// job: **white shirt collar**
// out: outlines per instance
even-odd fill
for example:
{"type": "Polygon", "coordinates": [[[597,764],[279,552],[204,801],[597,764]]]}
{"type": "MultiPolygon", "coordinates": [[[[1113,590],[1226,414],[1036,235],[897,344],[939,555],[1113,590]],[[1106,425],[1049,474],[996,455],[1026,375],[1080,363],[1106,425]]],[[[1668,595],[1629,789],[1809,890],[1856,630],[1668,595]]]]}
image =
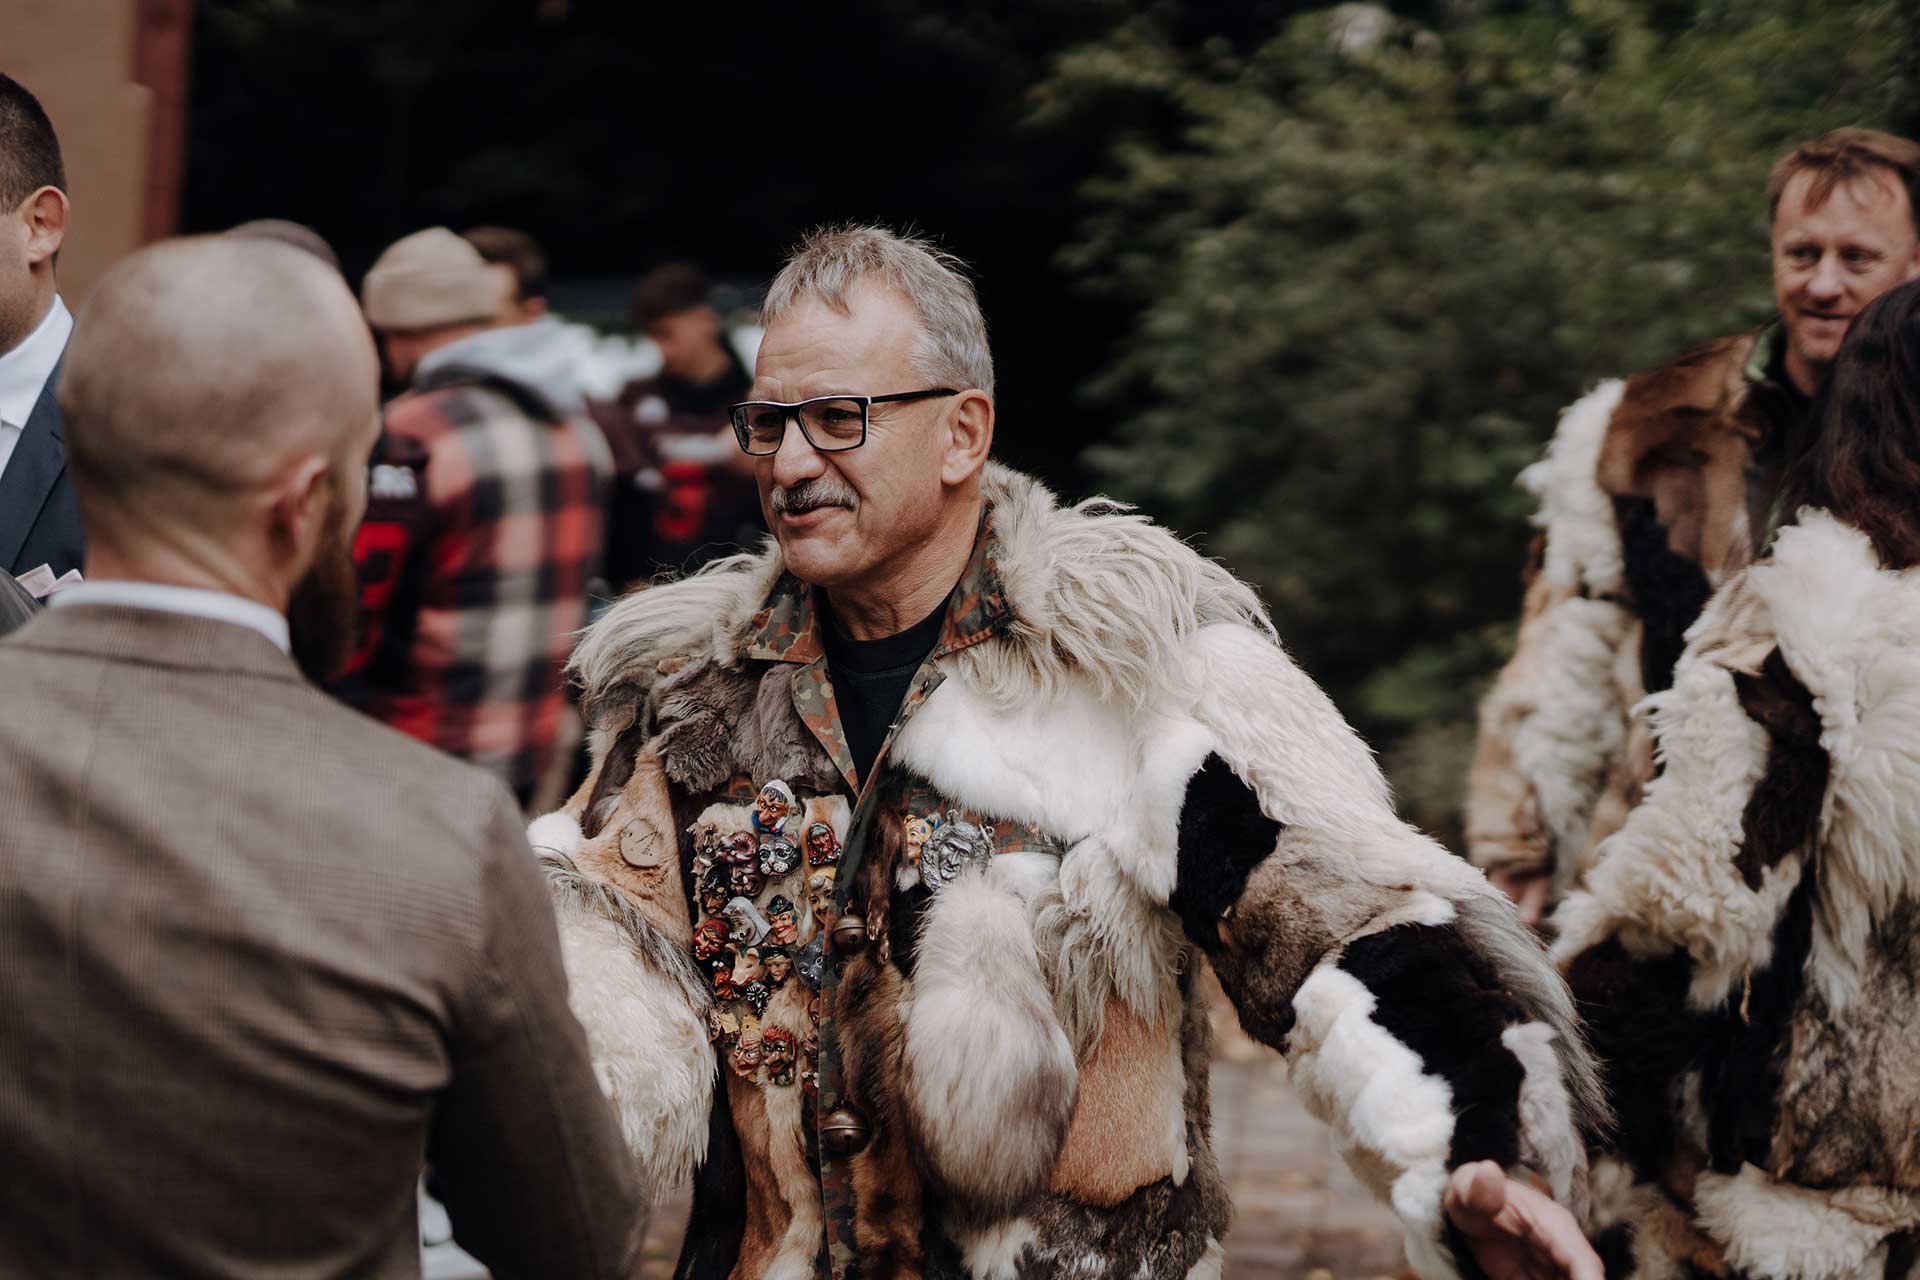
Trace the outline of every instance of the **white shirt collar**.
{"type": "Polygon", "coordinates": [[[73,317],[60,297],[56,294],[52,307],[36,328],[13,349],[0,356],[0,420],[17,428],[24,428],[66,346],[74,325],[73,317]]]}
{"type": "Polygon", "coordinates": [[[49,606],[100,605],[148,609],[199,617],[243,626],[260,633],[284,653],[291,653],[289,624],[283,615],[258,602],[222,592],[147,582],[115,580],[80,582],[49,596],[49,606]]]}

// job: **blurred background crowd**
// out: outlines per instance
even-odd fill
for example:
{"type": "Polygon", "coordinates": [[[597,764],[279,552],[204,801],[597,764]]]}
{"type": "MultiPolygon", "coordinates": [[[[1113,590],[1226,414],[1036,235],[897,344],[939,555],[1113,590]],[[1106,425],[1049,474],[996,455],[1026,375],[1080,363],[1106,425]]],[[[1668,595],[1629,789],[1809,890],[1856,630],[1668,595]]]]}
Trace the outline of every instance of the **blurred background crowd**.
{"type": "Polygon", "coordinates": [[[750,380],[759,289],[800,229],[844,217],[917,225],[975,266],[1000,368],[1001,455],[1073,497],[1101,491],[1139,504],[1260,587],[1292,652],[1383,751],[1408,818],[1453,839],[1476,699],[1510,648],[1530,502],[1512,480],[1549,437],[1556,411],[1598,377],[1648,366],[1695,342],[1767,319],[1765,170],[1785,146],[1845,123],[1920,134],[1920,10],[1897,0],[1405,0],[1401,3],[1048,0],[956,6],[901,0],[810,7],[633,5],[606,0],[480,0],[448,10],[370,0],[14,0],[33,48],[9,47],[7,70],[42,96],[76,162],[64,296],[82,305],[90,272],[141,240],[277,217],[314,229],[356,287],[388,247],[425,227],[460,231],[500,279],[498,327],[533,326],[604,446],[608,486],[585,588],[598,596],[757,538],[758,513],[721,416],[750,380]],[[88,145],[144,111],[141,154],[88,145]]]}

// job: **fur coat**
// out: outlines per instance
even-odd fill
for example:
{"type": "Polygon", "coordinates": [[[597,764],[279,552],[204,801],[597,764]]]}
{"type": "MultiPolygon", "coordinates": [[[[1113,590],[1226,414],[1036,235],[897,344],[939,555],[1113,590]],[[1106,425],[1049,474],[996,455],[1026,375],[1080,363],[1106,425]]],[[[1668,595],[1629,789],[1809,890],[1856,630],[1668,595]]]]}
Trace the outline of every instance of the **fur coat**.
{"type": "Polygon", "coordinates": [[[1522,473],[1521,483],[1541,500],[1535,522],[1542,530],[1529,576],[1516,651],[1483,702],[1465,812],[1469,859],[1483,868],[1550,869],[1556,901],[1577,882],[1595,845],[1619,826],[1654,773],[1647,725],[1631,712],[1645,694],[1668,687],[1685,632],[1715,588],[1752,561],[1786,459],[1799,446],[1807,409],[1799,394],[1768,374],[1769,333],[1763,331],[1720,339],[1650,372],[1604,382],[1565,411],[1545,457],[1522,473]]]}
{"type": "Polygon", "coordinates": [[[1210,1148],[1208,1016],[1193,975],[1211,962],[1251,1033],[1287,1054],[1296,1088],[1366,1184],[1400,1214],[1414,1267],[1429,1278],[1462,1272],[1440,1200],[1451,1167],[1483,1157],[1535,1174],[1570,1206],[1587,1194],[1582,1128],[1602,1106],[1564,985],[1506,902],[1478,873],[1397,820],[1372,755],[1282,650],[1251,591],[1166,532],[1107,503],[1064,507],[1031,479],[991,465],[981,534],[936,643],[862,787],[839,727],[811,594],[769,549],[624,598],[584,637],[574,661],[594,730],[594,773],[564,810],[534,823],[560,903],[575,1002],[629,1135],[656,1187],[694,1175],[694,1213],[678,1274],[702,1277],[1217,1277],[1231,1209],[1210,1148]]]}
{"type": "Polygon", "coordinates": [[[1594,1165],[1594,1226],[1612,1275],[1654,1280],[1703,1274],[1769,1280],[1885,1280],[1914,1274],[1920,1224],[1920,934],[1920,572],[1883,570],[1867,537],[1821,511],[1781,530],[1772,558],[1738,575],[1714,598],[1690,632],[1671,687],[1647,702],[1662,770],[1623,827],[1602,845],[1583,887],[1561,905],[1556,953],[1580,998],[1621,1112],[1617,1138],[1594,1165]]]}

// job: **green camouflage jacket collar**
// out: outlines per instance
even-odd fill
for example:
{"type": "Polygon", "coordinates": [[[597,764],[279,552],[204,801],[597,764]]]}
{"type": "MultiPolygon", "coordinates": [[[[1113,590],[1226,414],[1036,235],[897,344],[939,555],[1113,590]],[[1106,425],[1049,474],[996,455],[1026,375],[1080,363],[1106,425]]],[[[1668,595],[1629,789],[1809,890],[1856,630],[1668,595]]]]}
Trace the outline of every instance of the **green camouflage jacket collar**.
{"type": "MultiPolygon", "coordinates": [[[[970,560],[950,598],[945,625],[929,660],[970,647],[1003,630],[1013,617],[997,566],[997,544],[990,505],[984,509],[970,560]]],[[[742,655],[750,659],[809,664],[824,658],[821,619],[813,589],[790,572],[782,572],[752,620],[742,655]]]]}

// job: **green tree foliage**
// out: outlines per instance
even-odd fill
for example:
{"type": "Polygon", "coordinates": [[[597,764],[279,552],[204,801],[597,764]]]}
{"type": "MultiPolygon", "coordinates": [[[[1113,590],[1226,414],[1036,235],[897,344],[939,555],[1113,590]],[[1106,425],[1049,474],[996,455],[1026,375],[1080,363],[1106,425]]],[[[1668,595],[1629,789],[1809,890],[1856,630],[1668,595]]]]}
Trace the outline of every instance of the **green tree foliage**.
{"type": "Polygon", "coordinates": [[[1191,39],[1160,14],[1135,18],[1063,55],[1033,98],[1042,128],[1125,107],[1107,167],[1084,190],[1091,209],[1064,262],[1096,300],[1135,318],[1087,397],[1114,425],[1087,460],[1104,486],[1187,532],[1261,588],[1290,647],[1370,735],[1382,742],[1411,817],[1442,828],[1450,822],[1471,741],[1471,707],[1510,642],[1531,504],[1512,479],[1540,450],[1560,409],[1596,378],[1639,368],[1770,315],[1763,185],[1772,159],[1791,142],[1842,124],[1903,126],[1915,43],[1905,0],[1833,5],[1815,0],[1540,0],[1442,6],[1418,19],[1366,4],[1295,13],[1258,40],[1191,39]]]}

